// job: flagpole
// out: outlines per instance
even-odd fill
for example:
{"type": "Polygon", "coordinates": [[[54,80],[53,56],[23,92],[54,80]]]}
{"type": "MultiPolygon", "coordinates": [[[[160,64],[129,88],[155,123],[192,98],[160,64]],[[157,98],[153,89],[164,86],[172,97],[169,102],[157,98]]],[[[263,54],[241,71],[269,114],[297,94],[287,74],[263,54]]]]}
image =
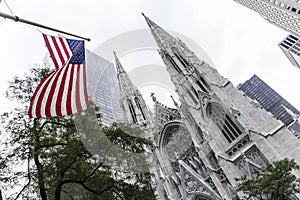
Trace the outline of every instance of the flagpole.
{"type": "Polygon", "coordinates": [[[70,33],[63,31],[50,27],[34,22],[19,18],[18,16],[14,16],[10,15],[0,12],[0,16],[6,18],[13,20],[16,22],[20,22],[31,25],[46,29],[57,32],[68,35],[83,39],[89,41],[92,39],[83,37],[70,33]]]}

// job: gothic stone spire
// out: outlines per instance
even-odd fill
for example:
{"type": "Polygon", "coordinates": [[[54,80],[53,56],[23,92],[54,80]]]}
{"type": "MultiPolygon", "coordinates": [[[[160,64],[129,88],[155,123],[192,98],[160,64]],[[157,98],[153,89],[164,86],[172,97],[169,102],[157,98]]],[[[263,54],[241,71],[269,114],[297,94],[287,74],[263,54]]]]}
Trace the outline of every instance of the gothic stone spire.
{"type": "Polygon", "coordinates": [[[115,51],[112,53],[114,53],[115,61],[116,64],[117,74],[126,73],[117,56],[115,51]]]}
{"type": "Polygon", "coordinates": [[[125,114],[125,120],[130,123],[142,124],[146,122],[146,121],[150,119],[150,115],[144,100],[141,94],[137,88],[134,85],[130,79],[129,76],[124,69],[122,65],[115,52],[114,51],[115,60],[117,71],[117,76],[121,93],[121,104],[125,114]]]}
{"type": "Polygon", "coordinates": [[[166,43],[167,40],[174,40],[174,38],[167,32],[155,23],[145,15],[142,13],[148,25],[155,40],[161,50],[163,50],[167,48],[166,43]]]}
{"type": "Polygon", "coordinates": [[[180,102],[188,102],[187,98],[192,100],[194,105],[198,104],[198,91],[206,92],[209,96],[210,84],[207,80],[207,73],[215,70],[202,60],[201,60],[179,39],[174,37],[167,32],[143,14],[144,17],[158,46],[160,50],[160,54],[166,66],[166,68],[169,73],[170,77],[176,88],[179,94],[180,102]]]}

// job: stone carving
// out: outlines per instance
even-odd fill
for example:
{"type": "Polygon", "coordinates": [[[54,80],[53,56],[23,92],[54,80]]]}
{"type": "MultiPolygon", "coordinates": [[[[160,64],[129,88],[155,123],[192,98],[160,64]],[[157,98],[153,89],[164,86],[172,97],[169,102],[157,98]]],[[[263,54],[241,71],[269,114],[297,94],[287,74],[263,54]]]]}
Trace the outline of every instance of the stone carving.
{"type": "Polygon", "coordinates": [[[250,141],[250,139],[248,135],[246,135],[246,136],[239,140],[239,142],[238,142],[228,150],[226,152],[227,155],[232,156],[236,154],[236,153],[241,151],[250,141]]]}
{"type": "Polygon", "coordinates": [[[229,111],[232,116],[232,117],[236,118],[241,115],[240,111],[236,109],[232,104],[229,108],[229,111]]]}
{"type": "Polygon", "coordinates": [[[253,173],[255,168],[259,168],[266,165],[268,163],[257,148],[258,147],[254,146],[244,154],[242,156],[240,160],[238,160],[236,164],[237,164],[238,168],[244,172],[244,174],[247,174],[249,178],[253,178],[253,173]]]}
{"type": "Polygon", "coordinates": [[[174,128],[167,133],[168,135],[166,139],[164,146],[166,152],[170,160],[175,161],[185,155],[186,151],[192,144],[192,140],[190,134],[186,129],[181,127],[176,127],[178,128],[174,128]]]}

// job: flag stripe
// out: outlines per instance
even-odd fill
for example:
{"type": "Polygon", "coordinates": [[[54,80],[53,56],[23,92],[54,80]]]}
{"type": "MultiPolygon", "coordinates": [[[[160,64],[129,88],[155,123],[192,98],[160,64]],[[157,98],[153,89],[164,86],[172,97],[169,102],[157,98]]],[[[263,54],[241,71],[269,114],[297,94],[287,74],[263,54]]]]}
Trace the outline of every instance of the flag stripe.
{"type": "Polygon", "coordinates": [[[41,112],[41,107],[44,102],[42,101],[45,93],[49,84],[52,79],[51,79],[55,74],[55,73],[54,71],[53,76],[52,75],[50,79],[50,76],[45,83],[41,89],[40,87],[40,93],[37,99],[36,104],[36,108],[35,115],[38,117],[36,118],[40,118],[42,117],[41,112]]]}
{"type": "Polygon", "coordinates": [[[76,112],[77,112],[76,100],[77,90],[76,91],[77,85],[76,87],[78,76],[77,77],[78,73],[78,69],[79,65],[78,64],[74,64],[73,81],[71,95],[71,97],[73,100],[71,104],[71,109],[73,113],[76,112]]]}
{"type": "Polygon", "coordinates": [[[87,109],[88,105],[88,95],[87,90],[87,86],[86,82],[87,84],[86,77],[86,66],[84,63],[82,67],[83,73],[83,82],[82,86],[83,84],[83,88],[84,94],[83,92],[84,98],[83,97],[84,108],[82,109],[87,109]]]}
{"type": "Polygon", "coordinates": [[[47,95],[45,111],[45,116],[47,117],[51,117],[51,106],[53,102],[54,93],[56,88],[58,88],[57,85],[58,80],[60,77],[60,75],[62,71],[62,69],[63,69],[65,68],[60,68],[55,75],[55,77],[51,78],[54,80],[52,84],[48,95],[47,95]]]}
{"type": "Polygon", "coordinates": [[[52,36],[50,36],[50,45],[53,50],[54,54],[54,56],[59,66],[59,68],[63,66],[65,63],[63,62],[62,61],[60,58],[58,50],[59,50],[56,44],[56,38],[52,36]]]}
{"type": "Polygon", "coordinates": [[[76,104],[76,109],[80,111],[82,110],[81,101],[81,95],[80,95],[81,93],[80,88],[81,90],[80,86],[81,84],[81,80],[82,74],[81,76],[81,71],[83,67],[84,66],[80,65],[77,68],[77,72],[76,87],[75,97],[76,101],[75,100],[76,104]]]}
{"type": "Polygon", "coordinates": [[[63,95],[61,107],[60,109],[62,110],[62,115],[68,115],[67,113],[67,109],[69,103],[70,105],[70,102],[68,102],[68,98],[67,97],[69,85],[71,84],[70,81],[70,77],[72,69],[72,66],[70,65],[68,65],[68,70],[66,74],[67,75],[66,78],[66,83],[63,87],[63,95]]]}
{"type": "Polygon", "coordinates": [[[63,84],[62,83],[64,75],[64,74],[66,71],[67,67],[63,67],[60,74],[58,78],[57,84],[57,88],[56,86],[55,90],[51,103],[51,116],[60,116],[62,115],[57,115],[56,110],[56,109],[58,102],[56,101],[60,100],[58,98],[59,96],[58,95],[60,88],[63,84]]]}
{"type": "Polygon", "coordinates": [[[72,113],[72,105],[71,101],[72,93],[73,80],[74,70],[74,65],[71,65],[71,72],[69,77],[70,81],[70,84],[68,86],[67,99],[66,103],[67,102],[66,106],[67,114],[68,115],[72,113]]]}
{"type": "Polygon", "coordinates": [[[64,50],[65,56],[66,58],[64,59],[69,60],[71,57],[71,50],[67,48],[66,44],[67,42],[65,41],[67,40],[60,37],[59,39],[61,46],[62,44],[62,49],[64,50]]]}
{"type": "MultiPolygon", "coordinates": [[[[70,67],[68,66],[67,65],[63,75],[62,80],[62,81],[61,85],[59,89],[58,96],[56,103],[57,104],[56,107],[56,112],[58,116],[62,116],[63,114],[62,106],[63,102],[62,102],[65,96],[63,95],[65,90],[65,86],[66,84],[64,83],[69,82],[65,79],[67,79],[69,70],[70,67]]],[[[65,112],[64,113],[65,115],[65,112]]]]}
{"type": "Polygon", "coordinates": [[[61,49],[58,44],[56,40],[56,37],[52,36],[51,37],[51,38],[53,42],[53,44],[56,50],[58,56],[56,57],[58,57],[57,60],[59,59],[60,61],[60,65],[61,67],[64,66],[65,62],[65,60],[62,54],[64,53],[60,51],[62,50],[61,49]]]}
{"type": "Polygon", "coordinates": [[[47,47],[51,57],[56,68],[57,70],[59,67],[59,66],[53,51],[52,49],[49,41],[47,35],[43,34],[44,39],[46,44],[46,48],[47,47]]]}
{"type": "Polygon", "coordinates": [[[42,88],[43,87],[45,82],[47,82],[51,75],[52,77],[54,74],[54,72],[53,72],[49,74],[41,81],[41,82],[38,86],[34,93],[33,98],[32,96],[29,110],[29,117],[33,117],[36,116],[35,110],[36,106],[36,99],[37,101],[36,97],[40,95],[40,88],[42,88]]]}

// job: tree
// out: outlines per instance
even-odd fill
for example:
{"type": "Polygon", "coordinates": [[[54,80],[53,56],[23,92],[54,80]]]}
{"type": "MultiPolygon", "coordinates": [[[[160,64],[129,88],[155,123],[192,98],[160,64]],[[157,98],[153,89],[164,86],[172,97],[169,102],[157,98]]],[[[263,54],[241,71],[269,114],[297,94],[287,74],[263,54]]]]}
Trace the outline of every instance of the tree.
{"type": "MultiPolygon", "coordinates": [[[[11,112],[1,115],[2,129],[6,133],[6,137],[5,141],[1,141],[0,162],[0,185],[2,192],[7,191],[12,191],[19,188],[19,190],[11,195],[8,199],[43,199],[41,200],[79,199],[155,199],[148,180],[149,174],[134,174],[119,172],[107,165],[92,154],[88,150],[81,140],[74,123],[74,117],[55,117],[47,119],[31,119],[27,117],[28,104],[35,88],[45,75],[49,73],[49,69],[41,68],[32,68],[30,74],[22,78],[15,77],[8,89],[6,95],[9,99],[16,100],[22,104],[21,108],[17,108],[11,112]],[[122,176],[116,176],[116,174],[122,174],[122,176]]],[[[145,139],[134,139],[130,136],[120,131],[119,125],[116,124],[112,127],[106,128],[105,131],[112,142],[120,146],[127,151],[143,151],[143,146],[149,144],[145,139]]],[[[101,121],[98,117],[93,123],[101,127],[101,121]]]]}
{"type": "Polygon", "coordinates": [[[249,179],[245,176],[236,179],[238,182],[237,191],[244,193],[246,199],[250,199],[252,198],[262,200],[279,200],[290,199],[296,194],[300,192],[300,179],[297,179],[295,175],[291,172],[294,170],[299,170],[299,166],[294,162],[296,161],[285,158],[285,159],[278,161],[274,162],[274,163],[262,168],[255,170],[253,179],[249,179]]]}

